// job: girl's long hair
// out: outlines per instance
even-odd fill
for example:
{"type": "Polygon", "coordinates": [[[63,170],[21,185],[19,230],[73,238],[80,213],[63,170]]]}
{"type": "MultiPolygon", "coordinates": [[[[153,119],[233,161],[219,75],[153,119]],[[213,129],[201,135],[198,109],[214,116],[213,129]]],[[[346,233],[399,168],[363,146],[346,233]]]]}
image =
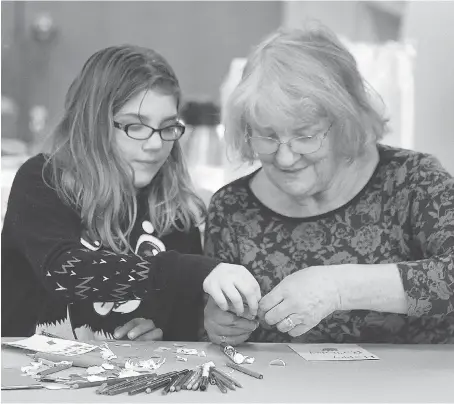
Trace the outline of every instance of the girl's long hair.
{"type": "MultiPolygon", "coordinates": [[[[50,152],[43,170],[50,173],[51,185],[63,201],[78,212],[82,221],[81,225],[118,254],[133,251],[128,238],[137,218],[138,201],[131,175],[131,169],[121,156],[116,146],[113,124],[114,115],[131,99],[142,92],[150,89],[166,94],[174,95],[178,106],[180,102],[180,87],[174,72],[165,59],[155,51],[137,46],[124,45],[106,48],[92,55],[71,85],[66,96],[64,115],[49,139],[50,152]]],[[[168,158],[149,186],[141,191],[147,193],[150,219],[159,236],[168,233],[174,228],[187,232],[191,226],[198,225],[205,214],[205,205],[194,191],[179,143],[176,141],[168,158]]]]}

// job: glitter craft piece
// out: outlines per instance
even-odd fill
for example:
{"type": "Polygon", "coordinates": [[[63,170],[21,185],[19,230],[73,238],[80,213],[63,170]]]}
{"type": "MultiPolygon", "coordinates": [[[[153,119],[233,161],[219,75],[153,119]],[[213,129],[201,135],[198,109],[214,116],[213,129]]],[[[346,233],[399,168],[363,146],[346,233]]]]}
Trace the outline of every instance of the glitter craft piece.
{"type": "Polygon", "coordinates": [[[137,362],[139,363],[134,363],[133,361],[127,360],[125,364],[125,369],[134,370],[132,371],[141,372],[149,372],[153,371],[157,369],[164,364],[166,359],[162,358],[157,360],[156,361],[152,359],[141,361],[137,362]]]}
{"type": "Polygon", "coordinates": [[[238,364],[250,364],[254,363],[255,359],[254,357],[250,357],[242,354],[237,351],[234,347],[225,344],[221,344],[221,348],[225,355],[235,363],[238,364]]]}

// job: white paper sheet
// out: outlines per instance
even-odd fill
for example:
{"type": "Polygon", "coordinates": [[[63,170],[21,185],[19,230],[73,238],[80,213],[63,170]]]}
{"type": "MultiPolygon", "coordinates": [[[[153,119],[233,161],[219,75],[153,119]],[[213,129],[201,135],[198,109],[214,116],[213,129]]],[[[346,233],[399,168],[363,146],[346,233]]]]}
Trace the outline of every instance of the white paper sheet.
{"type": "Polygon", "coordinates": [[[2,344],[27,349],[34,351],[69,356],[80,355],[91,351],[97,348],[97,346],[75,341],[49,337],[35,334],[31,337],[21,340],[2,344]]]}
{"type": "Polygon", "coordinates": [[[369,360],[377,360],[380,358],[355,344],[288,344],[289,347],[306,360],[311,361],[346,361],[369,360]]]}

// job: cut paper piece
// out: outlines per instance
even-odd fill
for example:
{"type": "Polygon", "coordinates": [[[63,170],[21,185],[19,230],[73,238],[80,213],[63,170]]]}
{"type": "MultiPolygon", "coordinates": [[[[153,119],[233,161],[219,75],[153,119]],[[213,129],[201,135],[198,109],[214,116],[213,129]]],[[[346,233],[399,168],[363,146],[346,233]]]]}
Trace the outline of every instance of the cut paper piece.
{"type": "Polygon", "coordinates": [[[100,366],[93,366],[88,368],[87,367],[86,372],[90,375],[96,375],[105,372],[105,371],[104,367],[100,366]]]}
{"type": "Polygon", "coordinates": [[[103,368],[107,370],[111,370],[115,368],[115,366],[111,364],[107,363],[103,363],[102,366],[103,368]]]}
{"type": "Polygon", "coordinates": [[[181,357],[183,356],[176,355],[176,357],[177,361],[181,361],[186,362],[188,359],[185,357],[181,357]]]}
{"type": "Polygon", "coordinates": [[[140,373],[131,369],[128,369],[124,368],[126,369],[121,369],[118,376],[119,378],[123,378],[133,376],[138,376],[142,374],[143,373],[140,373]]]}
{"type": "Polygon", "coordinates": [[[140,360],[137,364],[129,360],[125,362],[125,369],[133,370],[137,372],[149,372],[153,371],[157,369],[164,364],[166,359],[162,358],[156,361],[152,359],[141,361],[140,360]]]}
{"type": "Polygon", "coordinates": [[[85,378],[90,382],[101,381],[107,380],[107,377],[100,376],[96,375],[90,375],[85,378]]]}
{"type": "Polygon", "coordinates": [[[42,362],[38,361],[34,361],[29,364],[31,365],[21,367],[21,372],[25,375],[30,376],[34,376],[41,370],[45,369],[47,367],[43,366],[42,362]]]}
{"type": "Polygon", "coordinates": [[[309,361],[344,361],[367,360],[378,360],[380,358],[355,344],[288,344],[288,346],[300,356],[309,361]]]}
{"type": "Polygon", "coordinates": [[[131,347],[132,345],[128,343],[124,343],[120,344],[118,343],[114,345],[116,346],[131,347]]]}
{"type": "Polygon", "coordinates": [[[286,366],[286,363],[281,359],[274,359],[269,362],[269,365],[276,366],[286,366]]]}
{"type": "Polygon", "coordinates": [[[174,343],[173,346],[178,347],[182,347],[186,346],[186,344],[174,343]]]}
{"type": "Polygon", "coordinates": [[[205,350],[204,352],[203,350],[199,352],[198,355],[200,357],[206,357],[207,356],[205,352],[205,350]]]}
{"type": "Polygon", "coordinates": [[[198,353],[197,349],[179,348],[178,348],[176,352],[179,354],[190,355],[198,355],[198,353]]]}
{"type": "Polygon", "coordinates": [[[117,357],[111,350],[107,344],[106,342],[99,347],[101,351],[102,358],[105,360],[109,360],[116,359],[117,357]]]}
{"type": "Polygon", "coordinates": [[[159,347],[153,351],[158,352],[162,352],[171,350],[171,348],[165,347],[159,347]]]}
{"type": "Polygon", "coordinates": [[[69,356],[80,355],[91,351],[97,348],[97,346],[75,341],[56,338],[36,334],[31,337],[22,340],[11,342],[6,342],[1,344],[16,347],[26,349],[38,352],[42,352],[55,354],[69,356]]]}

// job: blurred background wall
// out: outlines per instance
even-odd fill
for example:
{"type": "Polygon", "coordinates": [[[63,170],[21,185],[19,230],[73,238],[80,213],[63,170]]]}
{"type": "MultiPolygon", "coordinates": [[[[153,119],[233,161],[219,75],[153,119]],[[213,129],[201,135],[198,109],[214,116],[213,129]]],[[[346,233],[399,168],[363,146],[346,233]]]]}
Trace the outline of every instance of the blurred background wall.
{"type": "MultiPolygon", "coordinates": [[[[220,90],[227,77],[232,74],[233,59],[245,57],[253,46],[269,33],[280,26],[298,27],[313,19],[321,21],[350,43],[360,64],[375,70],[376,83],[380,92],[388,93],[388,106],[395,111],[394,125],[397,136],[405,136],[402,146],[435,154],[450,172],[454,174],[454,88],[454,2],[420,1],[179,1],[104,1],[98,2],[36,1],[14,2],[2,1],[2,190],[2,202],[6,202],[8,187],[20,162],[38,150],[44,136],[51,131],[60,116],[67,88],[88,57],[97,50],[112,44],[133,43],[154,48],[167,58],[177,73],[186,100],[209,103],[217,107],[220,103],[220,90]],[[404,70],[395,69],[400,60],[398,54],[405,52],[408,43],[414,51],[404,70]],[[371,58],[381,55],[378,69],[371,58]],[[404,89],[406,96],[398,99],[404,89]]],[[[196,136],[197,128],[193,128],[184,141],[196,144],[191,150],[193,161],[202,161],[216,149],[223,148],[222,130],[218,128],[205,129],[196,136]]],[[[211,178],[205,175],[209,190],[207,196],[229,178],[222,167],[214,167],[211,178]]],[[[196,119],[198,126],[208,126],[196,119]]]]}
{"type": "Polygon", "coordinates": [[[116,44],[131,43],[154,48],[166,57],[175,70],[186,98],[203,98],[217,100],[220,84],[233,57],[247,54],[251,46],[257,43],[265,34],[280,26],[282,5],[278,2],[249,2],[219,1],[212,2],[172,1],[128,1],[110,2],[104,1],[76,2],[66,1],[44,2],[39,1],[13,2],[2,1],[2,94],[10,97],[18,104],[19,120],[16,136],[26,139],[32,136],[29,132],[30,113],[38,106],[43,106],[48,112],[46,128],[52,127],[62,110],[64,96],[71,82],[89,56],[101,48],[116,44]],[[44,32],[51,23],[56,33],[48,36],[36,34],[41,28],[44,32]]]}

